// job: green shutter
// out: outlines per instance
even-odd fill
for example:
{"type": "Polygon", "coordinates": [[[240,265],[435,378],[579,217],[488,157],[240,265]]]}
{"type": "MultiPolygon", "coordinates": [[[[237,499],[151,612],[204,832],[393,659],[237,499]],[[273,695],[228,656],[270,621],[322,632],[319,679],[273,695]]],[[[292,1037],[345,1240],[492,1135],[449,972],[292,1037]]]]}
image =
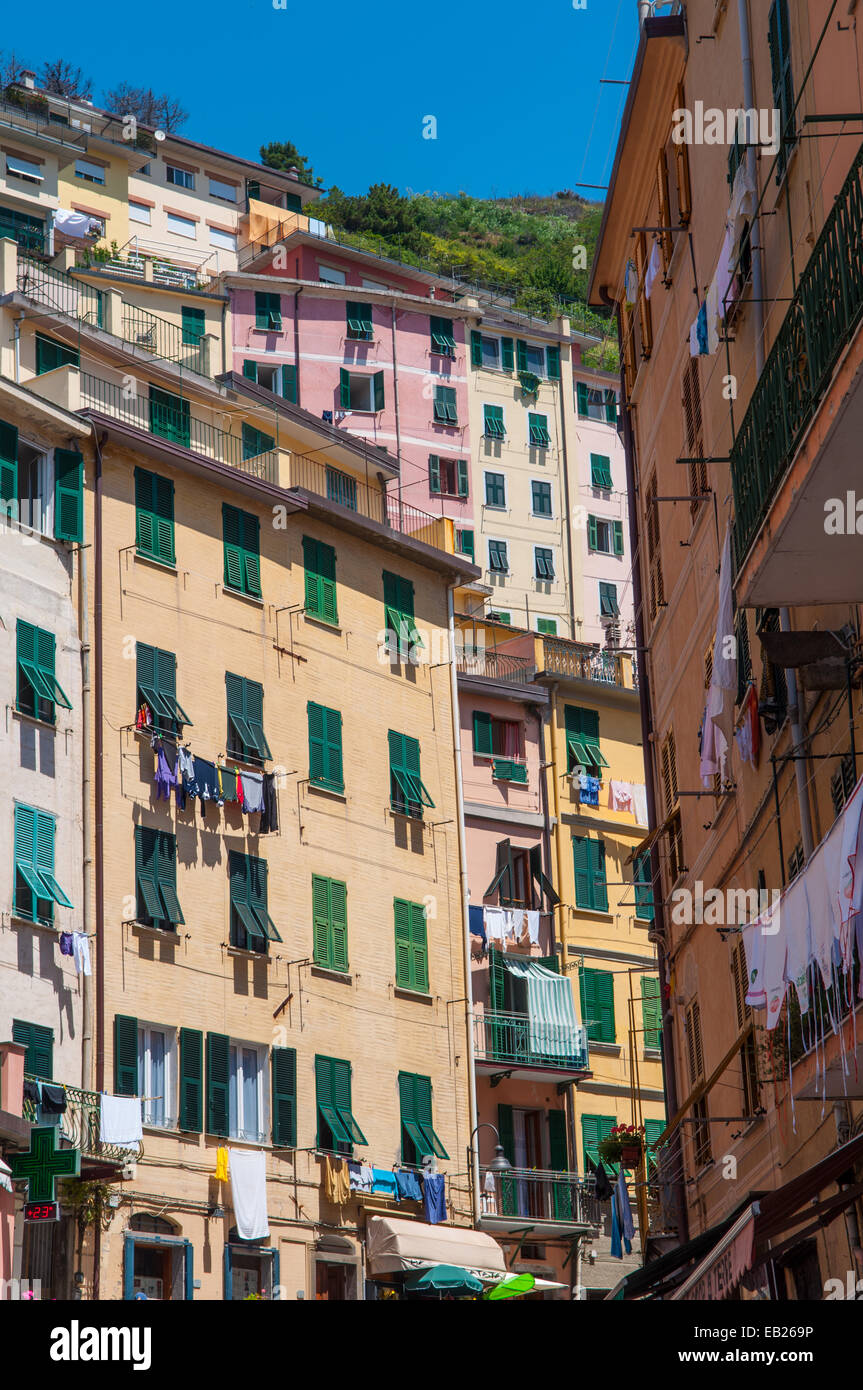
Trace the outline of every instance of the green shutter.
{"type": "Polygon", "coordinates": [[[334,624],[338,622],[335,570],[336,553],[334,548],[310,537],[304,536],[303,543],[305,574],[305,611],[323,621],[334,624]]]}
{"type": "Polygon", "coordinates": [[[226,696],[229,727],[228,734],[229,751],[238,758],[262,761],[272,756],[263,728],[263,686],[259,683],[226,671],[226,696]]]}
{"type": "Polygon", "coordinates": [[[151,385],[149,389],[149,401],[150,429],[153,434],[177,443],[185,447],[189,447],[191,434],[190,402],[175,394],[164,391],[151,385]]]}
{"type": "Polygon", "coordinates": [[[559,380],[561,375],[560,360],[560,349],[559,345],[547,345],[546,350],[547,375],[550,380],[559,380]]]}
{"type": "Polygon", "coordinates": [[[547,1117],[549,1137],[549,1163],[552,1171],[566,1172],[569,1168],[566,1123],[566,1116],[563,1110],[552,1110],[547,1112],[547,1117]]]}
{"type": "Polygon", "coordinates": [[[396,983],[398,987],[422,993],[428,993],[429,984],[427,926],[424,909],[421,904],[412,903],[402,899],[394,899],[395,948],[396,960],[396,983]]]}
{"type": "Polygon", "coordinates": [[[581,1118],[583,1147],[585,1155],[595,1166],[599,1161],[598,1145],[600,1141],[609,1135],[611,1131],[618,1123],[616,1116],[608,1116],[583,1114],[581,1118]]]}
{"type": "Polygon", "coordinates": [[[200,1133],[203,1125],[203,1034],[197,1030],[181,1027],[179,1037],[180,1068],[179,1083],[179,1130],[191,1133],[200,1133]]]}
{"type": "Polygon", "coordinates": [[[609,456],[591,453],[590,457],[591,467],[591,486],[607,490],[611,489],[612,481],[609,456]]]}
{"type": "Polygon", "coordinates": [[[429,455],[429,489],[432,494],[441,494],[440,459],[438,455],[429,455]]]}
{"type": "Polygon", "coordinates": [[[467,498],[469,491],[468,460],[460,458],[456,460],[457,482],[457,496],[467,498]]]}
{"type": "Polygon", "coordinates": [[[612,389],[607,389],[605,395],[605,404],[606,422],[617,426],[617,407],[616,392],[612,389]]]}
{"type": "Polygon", "coordinates": [[[229,1087],[230,1065],[230,1041],[228,1036],[215,1033],[207,1033],[207,1118],[206,1125],[207,1133],[221,1137],[227,1137],[229,1132],[229,1087]]]}
{"type": "MultiPolygon", "coordinates": [[[[505,1011],[507,973],[504,958],[501,952],[493,947],[489,953],[489,985],[491,1010],[496,1013],[505,1011]]],[[[487,890],[485,897],[491,896],[487,890]]]]}
{"type": "Polygon", "coordinates": [[[423,904],[411,904],[411,972],[414,989],[421,993],[429,993],[429,977],[427,923],[423,904]]]}
{"type": "Polygon", "coordinates": [[[182,344],[198,347],[205,332],[206,322],[203,308],[182,306],[181,316],[182,320],[182,344]]]}
{"type": "Polygon", "coordinates": [[[256,360],[244,360],[243,365],[243,377],[257,383],[257,374],[258,364],[256,360]]]}
{"type": "Polygon", "coordinates": [[[24,1069],[26,1074],[48,1081],[53,1081],[53,1053],[54,1031],[48,1027],[20,1020],[12,1019],[12,1041],[27,1049],[24,1061],[24,1069]]]}
{"type": "Polygon", "coordinates": [[[347,913],[347,888],[344,882],[313,875],[312,884],[313,914],[313,954],[316,963],[330,969],[344,971],[348,969],[347,913]]]}
{"type": "Polygon", "coordinates": [[[274,1147],[295,1148],[297,1141],[297,1070],[295,1049],[273,1046],[271,1056],[272,1092],[272,1139],[274,1147]]]}
{"type": "Polygon", "coordinates": [[[384,409],[385,398],[384,387],[384,371],[379,371],[374,374],[373,380],[374,398],[374,408],[376,412],[384,409]]]}
{"type": "Polygon", "coordinates": [[[37,333],[36,334],[36,374],[40,375],[57,369],[65,365],[72,365],[78,367],[80,363],[80,354],[78,350],[37,333]]]}
{"type": "Polygon", "coordinates": [[[347,889],[345,883],[335,880],[330,880],[330,904],[332,953],[333,969],[347,971],[348,967],[347,904],[347,889]]]}
{"type": "Polygon", "coordinates": [[[138,551],[150,557],[171,565],[175,564],[174,539],[174,481],[136,467],[135,474],[136,522],[136,544],[138,551]]]}
{"type": "Polygon", "coordinates": [[[72,707],[67,695],[56,679],[55,668],[56,641],[53,634],[25,622],[19,618],[17,622],[17,707],[21,711],[53,724],[55,715],[54,704],[59,704],[68,709],[72,707]]]}
{"type": "Polygon", "coordinates": [[[588,537],[589,549],[596,551],[598,548],[598,520],[594,515],[589,515],[588,520],[588,537]]]}
{"type": "Polygon", "coordinates": [[[394,904],[396,973],[396,985],[401,988],[411,989],[411,905],[407,900],[395,899],[394,904]]]}
{"type": "Polygon", "coordinates": [[[313,951],[313,958],[316,964],[331,968],[332,963],[330,941],[329,879],[313,875],[312,880],[313,951]]]}
{"type": "Polygon", "coordinates": [[[296,404],[298,400],[297,379],[297,368],[296,364],[283,364],[282,369],[282,396],[291,403],[296,404]]]}
{"type": "Polygon", "coordinates": [[[475,753],[491,756],[492,752],[492,716],[484,711],[474,710],[473,715],[473,748],[475,753]]]}
{"type": "Polygon", "coordinates": [[[590,847],[593,905],[595,910],[608,912],[608,904],[604,842],[600,839],[594,839],[587,841],[590,847]]]}
{"type": "Polygon", "coordinates": [[[622,556],[624,552],[623,528],[622,521],[618,520],[614,520],[612,524],[613,536],[613,552],[615,556],[622,556]]]}
{"type": "Polygon", "coordinates": [[[232,943],[240,949],[266,951],[266,932],[257,912],[253,910],[252,901],[251,873],[252,857],[231,850],[229,854],[229,873],[230,901],[232,912],[232,943]]]}
{"type": "Polygon", "coordinates": [[[477,367],[482,365],[482,336],[480,332],[476,330],[471,330],[471,361],[472,365],[477,367]]]}
{"type": "Polygon", "coordinates": [[[516,344],[517,354],[517,369],[519,373],[529,371],[528,361],[527,344],[524,340],[517,340],[516,344]]]}
{"type": "Polygon", "coordinates": [[[576,901],[576,907],[592,908],[592,898],[591,887],[589,841],[586,837],[572,837],[576,901]]]}
{"type": "Polygon", "coordinates": [[[343,410],[351,410],[350,397],[350,372],[346,369],[340,368],[340,405],[343,410]]]}
{"type": "Polygon", "coordinates": [[[587,1029],[588,1039],[597,1042],[614,1043],[616,1039],[614,1003],[614,976],[610,972],[585,968],[580,972],[580,985],[582,1020],[587,1029]]]}
{"type": "Polygon", "coordinates": [[[281,330],[282,324],[281,316],[280,297],[278,293],[260,292],[255,292],[256,328],[263,329],[281,330]]]}
{"type": "Polygon", "coordinates": [[[512,371],[514,366],[514,340],[510,337],[502,337],[501,342],[501,357],[502,369],[506,371],[512,371]]]}
{"type": "Polygon", "coordinates": [[[340,792],[344,790],[341,713],[309,701],[307,705],[310,781],[340,792]]]}
{"type": "Polygon", "coordinates": [[[657,1049],[661,1046],[661,1011],[660,988],[658,977],[653,976],[641,976],[643,1038],[645,1047],[657,1049]]]}
{"type": "Polygon", "coordinates": [[[18,498],[18,467],[17,463],[18,453],[18,432],[17,427],[0,419],[0,507],[7,514],[17,518],[18,498]]]}
{"type": "Polygon", "coordinates": [[[54,531],[56,539],[79,544],[83,542],[83,457],[78,451],[55,448],[54,453],[55,479],[55,506],[54,531]]]}
{"type": "Polygon", "coordinates": [[[576,386],[577,400],[577,409],[579,417],[586,418],[589,414],[589,389],[586,383],[579,381],[576,386]]]}
{"type": "Polygon", "coordinates": [[[114,1093],[121,1096],[138,1096],[138,1022],[136,1017],[119,1015],[115,1015],[114,1026],[114,1093]]]}
{"type": "Polygon", "coordinates": [[[652,868],[650,851],[646,851],[634,860],[635,916],[641,920],[653,921],[655,915],[653,899],[652,868]]]}
{"type": "Polygon", "coordinates": [[[223,502],[224,585],[255,597],[261,597],[260,564],[260,525],[258,517],[223,502]]]}

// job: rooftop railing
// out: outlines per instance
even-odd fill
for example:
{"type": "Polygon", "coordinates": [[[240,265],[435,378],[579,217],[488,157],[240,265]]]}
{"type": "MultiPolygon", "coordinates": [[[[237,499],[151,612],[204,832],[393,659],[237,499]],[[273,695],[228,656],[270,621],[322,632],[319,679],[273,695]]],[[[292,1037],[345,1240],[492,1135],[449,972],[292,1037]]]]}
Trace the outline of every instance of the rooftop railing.
{"type": "Polygon", "coordinates": [[[622,658],[620,654],[547,637],[543,639],[544,670],[567,677],[622,687],[625,683],[622,658]]]}
{"type": "Polygon", "coordinates": [[[101,327],[103,320],[103,297],[101,291],[71,276],[68,272],[60,270],[25,254],[18,254],[17,287],[21,293],[43,305],[67,316],[96,327],[101,327]]]}

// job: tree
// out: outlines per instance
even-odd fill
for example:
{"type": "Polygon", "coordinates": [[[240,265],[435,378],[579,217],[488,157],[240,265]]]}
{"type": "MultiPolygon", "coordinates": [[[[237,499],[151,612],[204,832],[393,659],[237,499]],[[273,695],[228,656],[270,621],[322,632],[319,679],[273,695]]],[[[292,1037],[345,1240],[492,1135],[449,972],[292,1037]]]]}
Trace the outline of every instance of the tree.
{"type": "Polygon", "coordinates": [[[300,153],[291,141],[269,143],[260,147],[260,162],[269,167],[285,172],[296,167],[300,181],[311,185],[322,186],[322,178],[314,175],[314,170],[307,158],[300,153]]]}
{"type": "Polygon", "coordinates": [[[119,116],[133,115],[143,126],[160,129],[169,132],[178,130],[188,120],[188,114],[179,102],[166,93],[158,94],[150,87],[135,87],[125,81],[105,92],[103,96],[103,102],[107,109],[119,116]]]}
{"type": "Polygon", "coordinates": [[[92,84],[90,79],[86,77],[80,67],[76,67],[62,58],[44,62],[39,75],[38,85],[42,91],[64,97],[70,100],[90,100],[92,92],[92,84]]]}
{"type": "Polygon", "coordinates": [[[26,63],[22,60],[13,51],[9,53],[0,52],[0,84],[4,87],[20,82],[23,72],[27,70],[26,63]]]}

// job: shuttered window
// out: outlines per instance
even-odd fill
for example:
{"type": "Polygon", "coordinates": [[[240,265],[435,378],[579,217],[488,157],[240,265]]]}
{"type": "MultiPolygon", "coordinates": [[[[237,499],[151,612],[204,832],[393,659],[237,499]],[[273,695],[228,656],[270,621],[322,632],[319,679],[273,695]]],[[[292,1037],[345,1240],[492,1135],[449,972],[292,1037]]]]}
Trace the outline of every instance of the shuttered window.
{"type": "Polygon", "coordinates": [[[601,751],[599,733],[599,716],[598,711],[567,705],[564,709],[565,730],[568,754],[568,771],[572,771],[575,766],[583,767],[590,773],[601,776],[601,769],[609,765],[601,751]]]}
{"type": "Polygon", "coordinates": [[[343,756],[342,751],[342,717],[340,711],[328,708],[310,701],[307,705],[309,747],[309,776],[311,784],[339,792],[344,792],[343,756]]]}
{"type": "Polygon", "coordinates": [[[598,454],[591,453],[590,457],[591,467],[591,487],[608,490],[612,488],[610,457],[598,454]]]}
{"type": "Polygon", "coordinates": [[[551,380],[559,380],[561,375],[560,362],[560,349],[559,345],[548,345],[546,348],[546,365],[547,377],[551,380]]]}
{"type": "Polygon", "coordinates": [[[18,432],[17,427],[5,421],[0,420],[0,514],[10,515],[16,522],[19,518],[18,503],[18,432]]]}
{"type": "Polygon", "coordinates": [[[651,856],[648,851],[636,857],[634,861],[635,905],[635,915],[639,920],[653,921],[655,914],[653,894],[651,856]]]}
{"type": "Polygon", "coordinates": [[[459,553],[468,556],[473,562],[475,551],[474,531],[471,529],[462,529],[456,528],[456,548],[459,553]]]}
{"type": "Polygon", "coordinates": [[[47,924],[53,922],[54,903],[69,908],[73,906],[54,875],[54,856],[56,825],[54,816],[16,802],[14,809],[14,868],[13,911],[18,917],[47,924]]]}
{"type": "Polygon", "coordinates": [[[153,434],[184,446],[189,447],[191,435],[190,401],[150,385],[149,396],[150,430],[153,434]]]}
{"type": "Polygon", "coordinates": [[[423,905],[396,898],[394,904],[396,975],[396,985],[401,988],[427,994],[429,989],[427,922],[423,905]]]}
{"type": "Polygon", "coordinates": [[[181,1027],[179,1034],[179,1111],[178,1126],[180,1130],[191,1133],[200,1133],[203,1125],[203,1036],[200,1031],[181,1027]]]}
{"type": "Polygon", "coordinates": [[[600,839],[590,839],[586,837],[573,837],[573,854],[576,896],[576,907],[607,913],[608,905],[604,842],[600,839]]]}
{"type": "Polygon", "coordinates": [[[322,876],[312,875],[313,955],[316,964],[325,968],[340,971],[348,971],[347,887],[344,882],[322,876]]]}
{"type": "Polygon", "coordinates": [[[258,517],[228,504],[223,504],[224,580],[225,586],[254,597],[261,597],[260,554],[260,525],[258,517]]]}
{"type": "Polygon", "coordinates": [[[555,577],[553,551],[546,547],[535,547],[534,551],[535,559],[535,578],[544,581],[553,581],[555,577]]]}
{"type": "Polygon", "coordinates": [[[297,1061],[295,1049],[273,1046],[271,1053],[272,1110],[272,1140],[274,1147],[295,1148],[297,1141],[297,1061]]]}
{"type": "Polygon", "coordinates": [[[532,505],[532,512],[537,516],[552,517],[552,495],[551,484],[545,481],[533,479],[531,483],[532,505]]]}
{"type": "Polygon", "coordinates": [[[509,572],[507,542],[499,540],[489,540],[488,544],[489,564],[489,570],[493,573],[505,574],[509,572]]]}
{"type": "Polygon", "coordinates": [[[272,757],[263,729],[263,686],[259,683],[226,671],[226,691],[228,726],[227,748],[228,754],[242,761],[259,763],[272,757]]]}
{"type": "Polygon", "coordinates": [[[584,1114],[581,1118],[583,1149],[586,1158],[589,1158],[595,1167],[599,1161],[599,1142],[610,1135],[611,1131],[618,1123],[616,1116],[584,1114]]]}
{"type": "Polygon", "coordinates": [[[455,459],[429,454],[429,489],[432,494],[465,497],[469,496],[468,461],[462,458],[455,459]]]}
{"type": "Polygon", "coordinates": [[[484,426],[483,432],[486,437],[499,440],[505,439],[505,431],[503,407],[485,404],[483,408],[484,426]]]}
{"type": "Polygon", "coordinates": [[[54,1031],[49,1027],[16,1019],[12,1020],[12,1041],[17,1044],[26,1048],[24,1063],[25,1074],[47,1081],[53,1081],[53,1053],[54,1031]]]}
{"type": "Polygon", "coordinates": [[[55,506],[54,529],[55,539],[79,544],[83,542],[83,457],[78,451],[55,448],[54,453],[55,485],[55,506]]]}
{"type": "Polygon", "coordinates": [[[529,443],[534,446],[546,448],[550,445],[550,437],[548,427],[547,416],[539,414],[529,413],[528,417],[529,431],[529,443]]]}
{"type": "Polygon", "coordinates": [[[453,358],[456,351],[452,319],[430,316],[431,350],[434,354],[453,358]]]}
{"type": "Polygon", "coordinates": [[[617,586],[613,583],[600,580],[599,587],[600,609],[600,616],[614,618],[619,617],[619,608],[617,596],[617,586]]]}
{"type": "Polygon", "coordinates": [[[231,851],[229,855],[230,911],[230,942],[236,949],[266,953],[269,941],[278,942],[282,939],[268,911],[268,866],[264,859],[231,851]]]}
{"type": "Polygon", "coordinates": [[[657,1049],[661,1048],[661,1034],[662,1012],[659,980],[654,976],[641,976],[643,1038],[644,1048],[657,1049]]]}
{"type": "Polygon", "coordinates": [[[505,474],[493,472],[485,472],[485,506],[504,509],[506,506],[506,489],[505,474]]]}
{"type": "Polygon", "coordinates": [[[351,1066],[348,1061],[316,1055],[315,1062],[317,1121],[317,1132],[316,1143],[319,1150],[350,1155],[354,1143],[366,1145],[367,1141],[352,1112],[351,1087],[351,1066]]]}
{"type": "Polygon", "coordinates": [[[586,1027],[589,1041],[611,1043],[616,1041],[614,1001],[614,975],[610,972],[586,968],[581,970],[579,979],[582,1016],[582,1023],[586,1027]]]}
{"type": "Polygon", "coordinates": [[[385,612],[385,628],[395,634],[400,646],[409,647],[423,647],[424,645],[415,624],[414,599],[414,587],[411,582],[391,572],[382,571],[385,612]]]}
{"type": "Polygon", "coordinates": [[[781,179],[785,169],[790,148],[789,140],[794,134],[794,85],[791,59],[789,6],[786,0],[774,0],[769,13],[768,36],[771,64],[773,107],[780,112],[780,135],[782,139],[777,166],[777,184],[781,179]]]}
{"type": "Polygon", "coordinates": [[[396,813],[418,818],[422,817],[423,807],[433,808],[434,804],[421,778],[419,740],[410,736],[390,730],[388,736],[390,772],[390,790],[391,808],[396,813]]]}
{"type": "Polygon", "coordinates": [[[180,733],[184,725],[191,725],[191,721],[176,697],[176,658],[174,653],[141,643],[136,643],[136,710],[145,701],[149,707],[153,718],[154,727],[161,732],[176,735],[180,733]]]}
{"type": "Polygon", "coordinates": [[[135,472],[136,546],[138,553],[171,565],[175,564],[174,519],[174,485],[172,480],[136,467],[135,472]]]}
{"type": "Polygon", "coordinates": [[[230,1039],[227,1035],[208,1032],[206,1042],[206,1084],[207,1092],[206,1125],[207,1133],[221,1137],[228,1137],[230,1122],[230,1039]]]}
{"type": "Polygon", "coordinates": [[[243,421],[241,428],[241,437],[243,460],[254,459],[273,450],[275,445],[274,437],[243,421]]]}
{"type": "Polygon", "coordinates": [[[434,420],[447,425],[458,425],[458,418],[455,388],[440,386],[435,386],[433,410],[434,420]]]}
{"type": "Polygon", "coordinates": [[[255,327],[261,329],[282,330],[281,302],[279,293],[255,292],[255,327]]]}
{"type": "Polygon", "coordinates": [[[678,800],[678,787],[676,763],[676,753],[674,733],[671,729],[662,745],[661,756],[661,768],[665,800],[665,806],[666,814],[670,814],[678,800]]]}
{"type": "Polygon", "coordinates": [[[336,565],[336,553],[334,548],[308,536],[303,536],[305,611],[309,616],[337,625],[338,619],[335,569],[336,565]]]}
{"type": "Polygon", "coordinates": [[[206,324],[204,308],[182,306],[182,344],[197,347],[205,333],[206,324]]]}
{"type": "Polygon", "coordinates": [[[348,301],[346,305],[347,335],[348,339],[372,341],[373,336],[372,313],[372,304],[348,301]]]}
{"type": "Polygon", "coordinates": [[[71,710],[71,703],[55,677],[55,635],[18,618],[17,623],[17,689],[16,706],[19,712],[52,724],[55,717],[55,703],[71,710]]]}
{"type": "Polygon", "coordinates": [[[283,364],[282,369],[282,394],[285,399],[291,403],[298,403],[298,372],[296,364],[283,364]]]}
{"type": "Polygon", "coordinates": [[[114,1093],[123,1096],[138,1096],[138,1019],[133,1016],[115,1015],[114,1024],[114,1093]]]}
{"type": "Polygon", "coordinates": [[[36,341],[36,374],[39,375],[56,369],[65,365],[80,366],[80,353],[77,349],[37,333],[35,337],[36,341]]]}
{"type": "Polygon", "coordinates": [[[136,826],[135,833],[136,907],[137,920],[158,928],[172,931],[185,922],[176,892],[176,839],[174,835],[151,827],[136,826]]]}
{"type": "Polygon", "coordinates": [[[400,1105],[402,1163],[413,1166],[419,1166],[425,1156],[433,1155],[441,1159],[449,1159],[448,1154],[433,1127],[432,1116],[432,1088],[430,1078],[412,1073],[399,1072],[398,1080],[400,1105]]]}

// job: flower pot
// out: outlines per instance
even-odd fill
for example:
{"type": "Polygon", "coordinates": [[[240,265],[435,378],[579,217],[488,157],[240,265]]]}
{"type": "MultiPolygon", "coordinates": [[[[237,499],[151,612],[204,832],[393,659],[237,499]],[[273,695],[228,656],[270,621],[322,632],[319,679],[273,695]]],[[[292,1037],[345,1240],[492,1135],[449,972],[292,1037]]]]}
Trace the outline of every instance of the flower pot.
{"type": "Polygon", "coordinates": [[[620,1162],[622,1167],[633,1169],[638,1167],[641,1156],[641,1148],[637,1145],[624,1145],[621,1149],[620,1162]]]}

